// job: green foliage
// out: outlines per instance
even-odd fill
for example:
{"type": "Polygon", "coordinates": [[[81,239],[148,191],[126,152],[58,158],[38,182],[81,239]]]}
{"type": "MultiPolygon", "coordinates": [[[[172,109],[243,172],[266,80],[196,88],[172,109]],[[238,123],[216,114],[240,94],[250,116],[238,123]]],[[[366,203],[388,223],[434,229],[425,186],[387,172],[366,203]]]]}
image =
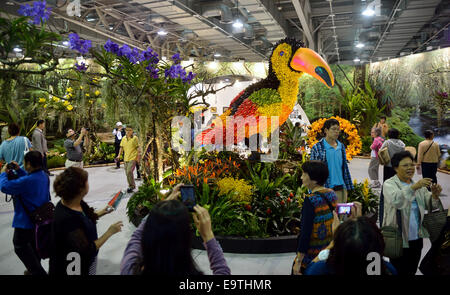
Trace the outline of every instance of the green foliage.
{"type": "Polygon", "coordinates": [[[300,134],[302,133],[301,128],[296,128],[289,119],[281,126],[280,143],[279,149],[280,149],[279,159],[301,160],[302,156],[299,150],[305,143],[305,138],[300,134]]]}
{"type": "Polygon", "coordinates": [[[212,221],[213,232],[218,235],[237,235],[241,236],[256,235],[260,230],[255,216],[244,209],[245,202],[237,202],[232,200],[231,193],[226,195],[219,196],[218,191],[215,187],[212,191],[207,184],[203,184],[203,189],[201,193],[197,195],[198,204],[208,210],[212,221]]]}
{"type": "Polygon", "coordinates": [[[62,156],[57,155],[47,159],[47,165],[48,169],[55,168],[64,167],[65,165],[66,158],[62,156]]]}
{"type": "Polygon", "coordinates": [[[259,162],[250,164],[250,162],[246,161],[247,169],[248,167],[249,176],[255,188],[256,198],[254,199],[261,199],[266,196],[274,194],[277,189],[281,187],[286,181],[288,177],[286,174],[282,175],[282,172],[278,171],[273,163],[263,163],[259,162]]]}
{"type": "Polygon", "coordinates": [[[115,149],[113,144],[109,144],[104,142],[98,142],[96,146],[95,146],[92,154],[86,155],[86,160],[91,163],[96,161],[100,161],[113,162],[115,157],[115,149]]]}
{"type": "Polygon", "coordinates": [[[348,119],[351,123],[355,124],[362,135],[366,135],[370,134],[370,129],[377,120],[380,115],[385,108],[385,106],[378,108],[378,101],[375,97],[375,93],[368,82],[366,80],[365,90],[358,88],[350,92],[350,91],[345,92],[345,96],[340,99],[343,112],[342,117],[348,119]]]}
{"type": "Polygon", "coordinates": [[[361,137],[362,142],[362,146],[361,153],[364,154],[369,154],[371,153],[371,149],[370,147],[373,141],[373,138],[369,135],[370,136],[365,136],[361,137]]]}
{"type": "Polygon", "coordinates": [[[148,214],[153,207],[158,201],[162,199],[163,195],[159,190],[163,189],[162,183],[153,181],[155,179],[145,179],[144,184],[140,186],[138,190],[129,200],[127,204],[127,215],[130,220],[140,219],[144,217],[148,214]]]}
{"type": "Polygon", "coordinates": [[[416,135],[412,129],[408,124],[412,110],[413,109],[405,109],[395,108],[393,111],[391,116],[387,118],[387,123],[390,128],[395,128],[399,130],[400,134],[400,139],[404,142],[406,146],[412,146],[417,149],[420,142],[424,140],[424,138],[416,135]]]}
{"type": "Polygon", "coordinates": [[[376,212],[378,205],[378,201],[379,197],[375,194],[373,192],[369,185],[368,179],[365,179],[365,181],[361,183],[353,183],[354,189],[348,192],[348,202],[354,202],[356,201],[362,203],[362,211],[363,215],[374,213],[376,212]]]}

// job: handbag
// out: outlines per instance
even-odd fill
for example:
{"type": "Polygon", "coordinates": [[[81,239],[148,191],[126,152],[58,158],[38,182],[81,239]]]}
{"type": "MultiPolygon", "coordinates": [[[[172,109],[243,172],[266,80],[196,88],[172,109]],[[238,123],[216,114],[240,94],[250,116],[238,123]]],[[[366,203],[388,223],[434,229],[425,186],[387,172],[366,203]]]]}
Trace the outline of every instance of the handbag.
{"type": "Polygon", "coordinates": [[[432,212],[432,196],[430,199],[429,213],[425,214],[423,218],[423,225],[427,230],[430,236],[431,243],[432,242],[434,242],[439,236],[442,230],[446,223],[447,213],[448,215],[448,209],[444,209],[441,200],[439,200],[438,204],[439,204],[438,208],[439,207],[438,211],[432,212]]]}
{"type": "Polygon", "coordinates": [[[401,224],[402,224],[401,219],[401,215],[400,210],[396,210],[397,220],[397,227],[391,226],[382,226],[381,230],[385,244],[384,255],[392,259],[400,258],[403,254],[403,244],[401,224]]]}
{"type": "Polygon", "coordinates": [[[378,151],[378,157],[380,164],[384,166],[385,165],[389,164],[391,159],[390,158],[390,157],[387,145],[389,144],[386,144],[386,146],[378,151]]]}

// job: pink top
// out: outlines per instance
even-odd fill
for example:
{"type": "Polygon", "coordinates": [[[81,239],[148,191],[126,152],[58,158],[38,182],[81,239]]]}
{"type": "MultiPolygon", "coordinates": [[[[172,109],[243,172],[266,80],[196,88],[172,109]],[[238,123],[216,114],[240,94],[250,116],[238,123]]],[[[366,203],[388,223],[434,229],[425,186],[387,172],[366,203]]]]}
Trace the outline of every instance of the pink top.
{"type": "Polygon", "coordinates": [[[378,157],[378,152],[382,145],[384,140],[382,137],[378,136],[379,137],[374,138],[373,142],[371,146],[371,148],[375,153],[377,159],[378,157]]]}

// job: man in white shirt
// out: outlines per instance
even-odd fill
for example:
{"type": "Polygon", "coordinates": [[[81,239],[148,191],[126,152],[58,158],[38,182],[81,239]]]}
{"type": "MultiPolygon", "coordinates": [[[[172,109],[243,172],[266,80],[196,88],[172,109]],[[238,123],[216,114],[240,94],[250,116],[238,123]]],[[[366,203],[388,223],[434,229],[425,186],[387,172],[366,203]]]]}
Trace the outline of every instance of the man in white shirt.
{"type": "MultiPolygon", "coordinates": [[[[115,143],[114,141],[115,151],[115,157],[116,159],[120,150],[120,143],[123,137],[124,137],[126,133],[121,122],[117,122],[116,125],[116,129],[115,127],[112,133],[115,137],[115,143]]],[[[116,169],[119,169],[120,167],[120,161],[116,161],[116,169]]]]}

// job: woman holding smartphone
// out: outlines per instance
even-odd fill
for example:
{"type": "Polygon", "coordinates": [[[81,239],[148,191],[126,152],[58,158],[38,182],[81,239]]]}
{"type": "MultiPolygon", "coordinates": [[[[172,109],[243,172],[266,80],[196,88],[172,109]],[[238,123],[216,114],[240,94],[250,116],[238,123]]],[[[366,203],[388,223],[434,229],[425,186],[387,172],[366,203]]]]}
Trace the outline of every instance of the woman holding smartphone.
{"type": "MultiPolygon", "coordinates": [[[[147,217],[141,223],[132,236],[125,250],[120,269],[122,275],[196,275],[203,274],[197,267],[191,254],[191,248],[192,234],[190,216],[188,209],[183,203],[177,200],[182,184],[178,184],[174,189],[170,196],[155,205],[147,217]]],[[[231,274],[230,270],[223,255],[222,250],[212,231],[211,220],[208,211],[202,207],[195,204],[193,216],[194,222],[204,242],[210,263],[210,267],[214,275],[222,274],[227,275],[231,274]]]]}
{"type": "Polygon", "coordinates": [[[403,246],[403,255],[390,261],[395,267],[400,275],[415,275],[420,261],[423,245],[423,238],[428,238],[429,234],[423,225],[423,218],[425,211],[432,212],[433,209],[438,208],[439,196],[442,190],[440,184],[432,184],[432,179],[428,178],[423,178],[416,182],[412,180],[415,170],[415,165],[411,153],[407,151],[402,151],[394,155],[391,159],[392,166],[396,173],[396,175],[384,182],[383,187],[385,201],[384,206],[384,217],[382,226],[399,226],[396,219],[399,219],[401,223],[403,246]],[[427,187],[431,187],[431,192],[428,191],[427,187]]]}
{"type": "Polygon", "coordinates": [[[302,166],[303,173],[301,178],[304,186],[310,190],[310,194],[307,195],[303,204],[301,220],[301,229],[298,239],[297,255],[294,262],[292,273],[298,275],[303,274],[306,269],[313,259],[318,255],[320,251],[327,247],[332,240],[333,231],[332,226],[335,216],[334,209],[337,203],[337,197],[334,191],[323,186],[327,179],[329,174],[327,165],[320,161],[310,161],[304,163],[302,166]]]}

